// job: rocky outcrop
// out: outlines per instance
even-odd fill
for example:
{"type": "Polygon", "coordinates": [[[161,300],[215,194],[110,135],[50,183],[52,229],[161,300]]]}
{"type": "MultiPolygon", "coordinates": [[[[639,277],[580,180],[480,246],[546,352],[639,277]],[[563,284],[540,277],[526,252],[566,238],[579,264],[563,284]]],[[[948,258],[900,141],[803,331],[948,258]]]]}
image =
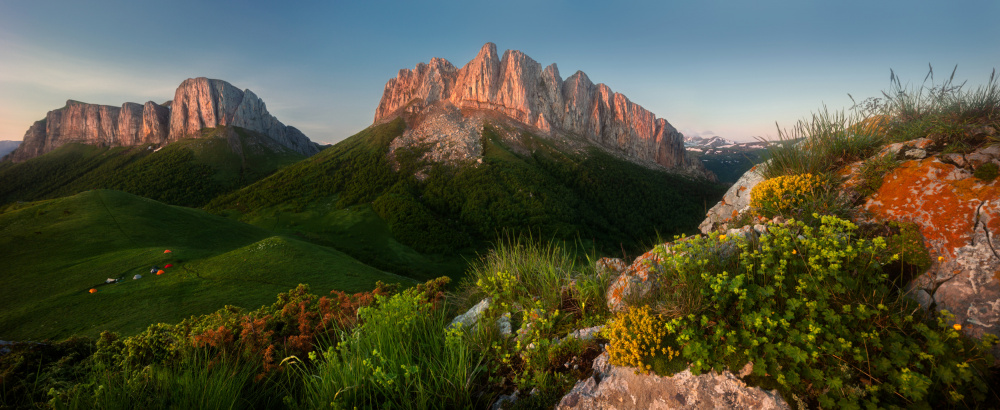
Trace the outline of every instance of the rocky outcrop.
{"type": "Polygon", "coordinates": [[[173,141],[195,135],[203,128],[221,126],[236,126],[265,134],[282,145],[305,155],[311,155],[318,152],[318,146],[310,141],[298,129],[283,124],[268,112],[263,101],[250,90],[241,90],[224,81],[201,77],[184,80],[175,93],[171,110],[169,140],[173,141]]]}
{"type": "Polygon", "coordinates": [[[142,105],[127,102],[120,107],[91,104],[68,100],[64,107],[47,113],[46,118],[33,124],[26,133],[22,145],[9,156],[12,161],[19,162],[38,156],[69,143],[82,143],[103,146],[126,146],[149,142],[158,143],[164,142],[163,135],[152,131],[166,128],[166,117],[157,114],[167,109],[150,101],[145,104],[160,107],[147,109],[142,105]]]}
{"type": "Polygon", "coordinates": [[[185,80],[175,93],[175,100],[161,105],[151,101],[144,104],[126,103],[120,107],[90,104],[69,100],[65,107],[47,113],[46,118],[35,123],[27,131],[20,147],[7,158],[17,163],[43,154],[69,143],[81,143],[103,146],[129,146],[145,144],[162,144],[181,139],[198,136],[200,129],[225,125],[240,127],[265,134],[283,146],[309,156],[318,152],[318,146],[293,127],[285,125],[269,114],[262,100],[249,90],[240,90],[225,81],[198,78],[185,80]]]}
{"type": "MultiPolygon", "coordinates": [[[[946,310],[955,315],[954,321],[968,335],[980,339],[985,333],[1000,335],[1000,210],[1000,179],[983,180],[974,176],[974,172],[982,166],[1000,165],[1000,143],[987,144],[968,154],[942,153],[943,147],[928,137],[886,145],[876,156],[889,156],[901,163],[885,176],[877,192],[866,197],[859,197],[854,188],[860,184],[861,161],[845,166],[839,173],[844,179],[842,192],[855,200],[873,221],[890,221],[911,222],[917,225],[931,258],[931,267],[908,284],[910,294],[927,309],[946,310]]],[[[702,232],[725,231],[736,217],[749,211],[749,194],[755,185],[763,180],[761,165],[745,174],[725,195],[722,201],[711,208],[701,226],[702,232]]],[[[648,272],[629,268],[637,274],[616,281],[617,293],[608,296],[629,295],[638,282],[648,287],[648,272]]],[[[1000,361],[1000,344],[993,349],[994,356],[1000,361]]],[[[981,132],[992,136],[996,130],[988,129],[981,132]]]]}
{"type": "MultiPolygon", "coordinates": [[[[877,218],[916,223],[932,257],[932,265],[925,274],[913,280],[910,285],[916,299],[927,308],[944,309],[955,315],[955,322],[962,325],[962,332],[977,338],[987,333],[1000,335],[1000,232],[1000,179],[985,181],[973,176],[972,170],[987,163],[1000,164],[1000,145],[995,144],[965,155],[953,154],[927,155],[929,140],[887,148],[900,157],[927,157],[906,161],[886,176],[878,192],[865,199],[864,207],[877,218]]],[[[994,347],[994,355],[1000,360],[1000,345],[994,347]]]]}
{"type": "Polygon", "coordinates": [[[768,391],[755,387],[749,387],[735,375],[726,370],[721,374],[712,372],[695,376],[688,370],[666,377],[641,373],[635,368],[609,365],[607,352],[595,359],[593,364],[594,376],[578,382],[561,400],[556,409],[763,409],[786,409],[790,408],[776,391],[768,391]]]}
{"type": "MultiPolygon", "coordinates": [[[[714,177],[697,161],[692,161],[686,156],[682,136],[672,125],[603,84],[595,84],[581,71],[563,81],[555,64],[545,67],[518,50],[508,50],[499,58],[494,43],[486,43],[473,60],[460,69],[443,59],[434,57],[429,64],[420,63],[413,69],[401,69],[396,78],[388,80],[375,115],[375,123],[387,121],[400,115],[449,113],[458,108],[464,115],[468,110],[491,111],[528,128],[540,135],[557,138],[566,135],[579,136],[609,151],[637,161],[708,177],[714,177]]],[[[464,133],[452,139],[469,139],[464,133]]],[[[436,132],[435,135],[451,135],[446,132],[436,132]]]]}
{"type": "Polygon", "coordinates": [[[706,219],[698,226],[701,232],[707,234],[717,229],[727,230],[729,223],[741,215],[748,211],[750,202],[752,189],[759,183],[764,180],[763,174],[766,169],[766,163],[753,167],[737,180],[725,193],[722,200],[707,211],[706,219]]]}

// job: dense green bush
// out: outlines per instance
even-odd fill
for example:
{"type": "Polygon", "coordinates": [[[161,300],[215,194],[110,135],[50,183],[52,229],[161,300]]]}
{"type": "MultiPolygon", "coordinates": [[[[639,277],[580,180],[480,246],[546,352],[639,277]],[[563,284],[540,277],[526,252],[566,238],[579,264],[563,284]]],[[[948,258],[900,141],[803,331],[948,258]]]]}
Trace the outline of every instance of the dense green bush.
{"type": "Polygon", "coordinates": [[[937,318],[926,316],[916,303],[900,294],[883,270],[885,242],[880,236],[872,240],[859,238],[853,223],[828,216],[817,216],[821,223],[817,228],[793,220],[783,225],[768,225],[769,232],[756,241],[720,236],[679,242],[669,253],[664,252],[662,264],[669,267],[667,281],[697,286],[704,300],[699,311],[671,319],[664,324],[670,339],[674,339],[694,372],[740,368],[751,362],[754,370],[748,380],[781,390],[787,399],[813,406],[848,408],[864,407],[920,406],[937,403],[966,406],[983,401],[988,388],[983,376],[992,359],[989,352],[991,337],[975,344],[948,325],[949,315],[945,312],[937,318]],[[727,259],[719,259],[718,252],[705,252],[720,247],[739,250],[727,259]]]}

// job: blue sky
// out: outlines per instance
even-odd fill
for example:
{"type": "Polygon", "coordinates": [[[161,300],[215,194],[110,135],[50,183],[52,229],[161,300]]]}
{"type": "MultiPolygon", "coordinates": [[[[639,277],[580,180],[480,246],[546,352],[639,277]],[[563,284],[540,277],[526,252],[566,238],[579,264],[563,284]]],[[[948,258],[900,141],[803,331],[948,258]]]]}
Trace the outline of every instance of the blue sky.
{"type": "Polygon", "coordinates": [[[685,2],[495,1],[403,2],[369,1],[280,2],[134,1],[44,1],[0,0],[0,139],[20,140],[31,124],[69,99],[120,106],[124,102],[167,101],[185,78],[202,76],[226,80],[261,97],[274,115],[319,142],[335,143],[370,125],[386,81],[404,69],[440,56],[460,67],[472,59],[484,42],[495,42],[500,50],[519,49],[544,65],[556,62],[564,79],[579,69],[663,118],[687,134],[713,134],[740,140],[776,135],[775,122],[786,128],[825,105],[834,110],[851,106],[848,92],[859,100],[889,87],[889,68],[913,85],[920,85],[931,63],[939,80],[958,64],[956,78],[974,86],[986,82],[993,68],[1000,68],[1000,2],[994,0],[914,1],[697,1],[685,2]]]}

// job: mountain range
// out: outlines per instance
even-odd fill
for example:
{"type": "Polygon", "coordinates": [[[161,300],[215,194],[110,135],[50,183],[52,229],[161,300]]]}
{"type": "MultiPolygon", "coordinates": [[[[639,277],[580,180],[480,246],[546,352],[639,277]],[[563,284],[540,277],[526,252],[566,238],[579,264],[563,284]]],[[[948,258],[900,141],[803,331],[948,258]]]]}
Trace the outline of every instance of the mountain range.
{"type": "MultiPolygon", "coordinates": [[[[103,106],[70,101],[30,127],[21,146],[0,163],[0,232],[22,239],[6,242],[6,251],[19,256],[17,275],[75,275],[73,286],[105,280],[106,269],[85,269],[84,254],[99,249],[99,258],[122,277],[143,273],[153,259],[121,255],[148,255],[156,247],[186,249],[190,280],[208,277],[203,272],[225,272],[236,259],[253,254],[254,241],[270,237],[295,249],[293,260],[276,253],[261,273],[269,283],[288,283],[313,256],[334,266],[366,266],[352,272],[334,268],[320,284],[359,283],[346,277],[397,275],[405,282],[447,275],[461,279],[467,266],[500,238],[530,236],[563,242],[597,254],[635,255],[658,238],[694,232],[708,205],[721,197],[725,187],[714,182],[715,176],[685,151],[682,135],[670,124],[579,71],[563,81],[554,64],[545,68],[519,51],[508,50],[501,59],[490,42],[460,70],[442,58],[404,70],[386,83],[372,126],[332,146],[322,148],[271,115],[258,96],[219,80],[196,78],[183,81],[170,102],[103,106]],[[223,217],[231,223],[210,222],[223,229],[256,234],[223,244],[181,241],[196,236],[197,223],[173,225],[169,205],[201,208],[193,221],[223,217]],[[37,258],[41,241],[54,231],[62,239],[101,231],[107,246],[64,252],[43,245],[51,260],[37,258]],[[58,214],[74,220],[72,225],[58,225],[58,214]],[[160,202],[151,208],[135,198],[160,202]],[[140,221],[130,213],[144,208],[140,221]],[[112,210],[109,197],[123,204],[112,210]],[[116,222],[119,228],[108,230],[108,221],[116,222]]],[[[76,331],[59,324],[50,333],[26,327],[27,310],[12,306],[11,315],[0,315],[0,324],[22,337],[46,337],[76,331]]],[[[31,305],[30,312],[40,312],[79,296],[76,289],[31,305]]],[[[232,303],[255,307],[261,294],[229,294],[232,303]]],[[[219,307],[201,303],[178,309],[175,314],[202,314],[219,307]]],[[[117,330],[133,330],[147,315],[135,311],[117,330]]],[[[120,310],[129,298],[118,298],[96,308],[120,310]]],[[[32,294],[17,278],[7,277],[7,286],[32,294]]],[[[169,297],[167,289],[153,288],[147,298],[169,297]]],[[[356,286],[335,285],[340,290],[356,290],[356,286]]]]}
{"type": "Polygon", "coordinates": [[[109,147],[151,144],[160,145],[200,135],[200,129],[221,126],[234,126],[261,133],[285,147],[305,155],[317,153],[319,147],[294,127],[286,126],[269,113],[264,102],[248,89],[240,90],[224,81],[199,77],[185,80],[176,90],[174,99],[161,104],[150,101],[142,105],[128,102],[119,107],[84,103],[68,99],[65,106],[48,112],[45,118],[36,122],[27,130],[19,147],[10,154],[9,161],[23,162],[70,143],[79,143],[109,147]]]}
{"type": "Polygon", "coordinates": [[[21,143],[21,141],[13,141],[5,140],[0,142],[0,158],[2,158],[11,152],[18,147],[21,143]]]}

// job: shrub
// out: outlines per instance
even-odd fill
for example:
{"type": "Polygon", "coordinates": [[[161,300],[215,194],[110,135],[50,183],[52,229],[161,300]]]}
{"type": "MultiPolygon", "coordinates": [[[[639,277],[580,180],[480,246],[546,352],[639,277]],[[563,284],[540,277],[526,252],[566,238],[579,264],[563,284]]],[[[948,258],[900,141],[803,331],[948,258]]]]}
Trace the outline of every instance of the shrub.
{"type": "Polygon", "coordinates": [[[668,361],[672,360],[681,353],[667,344],[668,340],[664,322],[659,316],[652,314],[649,306],[633,307],[619,314],[607,324],[604,333],[609,341],[607,348],[610,363],[614,365],[635,367],[646,371],[653,370],[653,366],[650,362],[653,357],[665,356],[668,361]]]}
{"type": "Polygon", "coordinates": [[[781,176],[768,179],[758,184],[752,189],[750,205],[758,215],[770,218],[777,215],[788,215],[801,208],[809,202],[813,201],[814,192],[821,186],[821,179],[810,174],[781,176]]]}
{"type": "MultiPolygon", "coordinates": [[[[963,405],[984,399],[987,386],[981,375],[991,361],[989,350],[992,340],[988,337],[978,344],[963,337],[949,324],[947,312],[935,319],[925,318],[916,303],[899,295],[883,271],[878,255],[886,251],[884,239],[858,239],[854,224],[834,217],[816,215],[821,225],[815,228],[798,221],[768,226],[769,232],[757,241],[730,238],[741,249],[735,269],[711,270],[698,258],[690,257],[703,250],[697,242],[686,243],[683,252],[663,253],[663,263],[671,267],[678,280],[701,284],[700,291],[709,301],[701,311],[666,321],[663,326],[680,347],[693,372],[740,368],[750,361],[754,368],[748,381],[780,389],[788,400],[799,399],[811,406],[836,407],[877,406],[916,406],[932,403],[963,405]]],[[[721,243],[712,237],[703,245],[710,248],[721,243]]]]}
{"type": "Polygon", "coordinates": [[[986,182],[991,182],[997,178],[1000,167],[997,166],[997,164],[990,162],[991,163],[986,163],[979,166],[975,169],[974,174],[975,177],[986,182]]]}

